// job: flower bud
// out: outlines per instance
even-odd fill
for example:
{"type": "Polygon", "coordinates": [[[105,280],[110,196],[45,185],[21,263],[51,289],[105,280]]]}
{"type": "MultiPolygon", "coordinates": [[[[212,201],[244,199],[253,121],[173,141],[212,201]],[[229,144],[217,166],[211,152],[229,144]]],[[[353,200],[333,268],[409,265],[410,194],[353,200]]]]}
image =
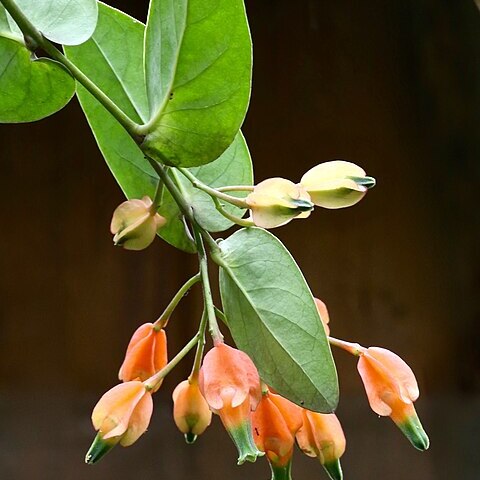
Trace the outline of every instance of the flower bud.
{"type": "Polygon", "coordinates": [[[246,197],[246,201],[251,211],[252,218],[255,225],[265,228],[272,228],[284,225],[294,218],[307,218],[314,206],[311,201],[310,197],[303,187],[283,178],[271,178],[262,182],[255,186],[253,192],[246,197]]]}
{"type": "Polygon", "coordinates": [[[251,413],[257,406],[262,396],[259,376],[256,368],[251,359],[243,352],[221,343],[212,348],[205,356],[199,377],[199,387],[211,410],[220,416],[223,424],[239,451],[238,464],[242,464],[246,461],[254,462],[256,458],[265,455],[257,449],[252,438],[251,421],[251,413]]]}
{"type": "MultiPolygon", "coordinates": [[[[119,379],[125,382],[138,379],[144,381],[162,369],[168,363],[167,352],[167,343],[166,334],[163,329],[157,330],[152,323],[145,323],[136,330],[131,339],[128,346],[124,361],[119,372],[119,379]]],[[[161,381],[156,389],[160,387],[161,381]]]]}
{"type": "Polygon", "coordinates": [[[124,446],[130,446],[147,430],[153,410],[153,404],[151,393],[147,391],[142,382],[132,381],[115,386],[101,397],[94,409],[92,415],[92,423],[98,433],[85,458],[86,463],[93,464],[99,460],[118,443],[124,446]]]}
{"type": "Polygon", "coordinates": [[[343,480],[343,475],[339,459],[345,451],[346,443],[345,437],[340,423],[335,414],[324,414],[313,412],[306,410],[302,410],[303,420],[303,425],[296,435],[297,441],[300,448],[305,454],[311,457],[317,457],[329,476],[333,480],[343,480]]]}
{"type": "Polygon", "coordinates": [[[326,304],[318,298],[314,298],[315,304],[326,333],[327,337],[330,333],[329,322],[330,322],[328,310],[326,304]]]}
{"type": "Polygon", "coordinates": [[[197,382],[192,382],[185,380],[176,387],[172,395],[174,404],[173,414],[175,423],[180,431],[185,434],[186,443],[193,443],[196,439],[198,435],[202,434],[211,423],[212,414],[206,401],[201,393],[197,382]]]}
{"type": "Polygon", "coordinates": [[[359,202],[364,196],[369,188],[372,188],[375,184],[375,179],[366,175],[365,171],[358,166],[352,163],[340,160],[336,160],[319,164],[305,173],[301,179],[300,183],[310,195],[311,199],[315,205],[330,209],[335,209],[349,207],[359,202]]]}
{"type": "Polygon", "coordinates": [[[166,223],[166,219],[158,214],[153,206],[152,201],[149,197],[145,196],[142,200],[136,199],[126,201],[119,205],[114,212],[111,223],[111,233],[114,234],[114,244],[121,246],[128,250],[142,250],[149,246],[154,240],[157,230],[166,223]]]}
{"type": "Polygon", "coordinates": [[[273,394],[267,390],[263,395],[261,400],[257,408],[252,414],[252,424],[254,435],[254,439],[257,446],[261,451],[265,452],[271,467],[273,476],[273,480],[280,479],[286,480],[290,478],[291,462],[296,433],[302,425],[302,419],[301,408],[277,394],[273,394]]]}
{"type": "Polygon", "coordinates": [[[419,397],[418,385],[414,374],[408,365],[397,355],[387,349],[376,347],[370,347],[359,354],[358,370],[363,381],[369,402],[373,411],[381,416],[390,416],[391,418],[416,449],[423,451],[429,448],[429,439],[421,424],[412,403],[419,397]]]}

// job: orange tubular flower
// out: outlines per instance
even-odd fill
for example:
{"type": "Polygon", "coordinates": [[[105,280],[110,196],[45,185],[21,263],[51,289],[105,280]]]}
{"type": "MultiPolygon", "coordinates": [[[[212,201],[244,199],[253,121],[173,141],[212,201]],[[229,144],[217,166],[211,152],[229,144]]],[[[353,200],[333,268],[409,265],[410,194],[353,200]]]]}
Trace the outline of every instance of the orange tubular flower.
{"type": "Polygon", "coordinates": [[[86,463],[91,464],[95,463],[99,460],[118,443],[124,446],[130,446],[147,430],[153,410],[153,403],[151,394],[140,381],[132,381],[115,386],[101,397],[94,409],[92,415],[92,423],[98,433],[85,458],[86,463]]]}
{"type": "Polygon", "coordinates": [[[201,393],[197,382],[193,381],[185,380],[176,387],[172,395],[174,404],[173,414],[175,423],[180,431],[185,434],[186,443],[193,443],[196,439],[198,435],[202,434],[211,423],[212,414],[206,401],[201,393]]]}
{"type": "Polygon", "coordinates": [[[255,446],[252,436],[250,416],[250,412],[256,408],[261,398],[261,390],[259,376],[255,366],[249,357],[245,353],[221,343],[214,347],[206,354],[200,371],[199,382],[200,389],[212,411],[220,416],[222,422],[235,444],[239,452],[238,465],[247,461],[254,462],[258,456],[264,455],[255,446]]]}
{"type": "Polygon", "coordinates": [[[145,323],[136,330],[129,343],[124,361],[119,372],[119,379],[125,382],[138,379],[145,381],[164,367],[168,363],[167,352],[167,343],[165,331],[163,329],[157,330],[152,323],[145,323]]]}
{"type": "Polygon", "coordinates": [[[332,480],[339,480],[343,479],[342,471],[339,458],[345,453],[346,442],[345,437],[340,423],[335,414],[324,414],[313,412],[306,410],[302,410],[303,420],[303,425],[296,436],[299,447],[305,454],[311,457],[317,457],[332,480]]]}
{"type": "Polygon", "coordinates": [[[419,391],[416,379],[410,367],[398,356],[387,349],[376,347],[371,347],[361,352],[358,364],[358,370],[363,381],[371,408],[377,414],[383,416],[390,416],[414,447],[422,451],[429,448],[429,439],[421,424],[412,403],[419,397],[419,391]]]}
{"type": "Polygon", "coordinates": [[[252,423],[255,443],[260,450],[265,452],[270,464],[272,471],[272,480],[290,480],[291,462],[295,439],[295,435],[302,425],[302,419],[301,408],[277,394],[266,391],[263,395],[258,407],[252,415],[252,423]]]}

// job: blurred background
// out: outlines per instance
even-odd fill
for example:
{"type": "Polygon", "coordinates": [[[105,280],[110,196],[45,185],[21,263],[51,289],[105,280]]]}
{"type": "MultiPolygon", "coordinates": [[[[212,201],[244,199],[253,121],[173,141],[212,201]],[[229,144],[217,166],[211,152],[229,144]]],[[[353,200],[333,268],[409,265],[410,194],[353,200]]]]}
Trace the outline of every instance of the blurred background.
{"type": "MultiPolygon", "coordinates": [[[[416,405],[432,443],[427,453],[416,452],[388,418],[378,418],[369,408],[353,357],[335,350],[341,386],[340,417],[347,435],[347,451],[342,460],[346,479],[473,480],[480,478],[478,439],[480,432],[480,279],[479,216],[476,204],[480,179],[480,14],[472,0],[336,0],[247,0],[254,45],[255,62],[252,103],[243,129],[255,163],[256,180],[278,175],[297,181],[306,170],[319,162],[339,158],[353,161],[377,178],[378,185],[357,207],[336,211],[317,210],[308,221],[295,221],[275,232],[295,256],[314,293],[329,305],[333,336],[393,350],[413,366],[422,394],[416,405]]],[[[83,465],[83,457],[94,435],[89,416],[98,398],[114,384],[127,342],[136,326],[155,319],[182,283],[196,271],[196,259],[159,241],[144,252],[127,252],[113,246],[109,228],[110,216],[123,197],[101,156],[76,100],[61,112],[40,123],[0,127],[2,193],[0,251],[0,477],[11,480],[182,479],[270,478],[266,462],[237,467],[235,450],[216,417],[211,428],[192,446],[185,445],[171,417],[171,391],[189,372],[192,359],[186,359],[162,385],[149,432],[128,450],[118,447],[95,467],[83,465]]],[[[192,336],[199,318],[200,292],[195,288],[173,317],[168,330],[170,353],[174,354],[192,336]]],[[[294,477],[306,480],[327,478],[317,461],[295,454],[294,477]]],[[[145,21],[148,1],[113,1],[107,2],[145,21]]]]}

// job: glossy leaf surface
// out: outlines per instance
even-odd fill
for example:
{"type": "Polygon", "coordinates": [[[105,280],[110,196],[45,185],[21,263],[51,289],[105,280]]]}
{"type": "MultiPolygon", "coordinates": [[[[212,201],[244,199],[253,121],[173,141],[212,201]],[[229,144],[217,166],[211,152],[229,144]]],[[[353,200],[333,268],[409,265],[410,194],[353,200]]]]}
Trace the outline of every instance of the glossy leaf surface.
{"type": "Polygon", "coordinates": [[[243,121],[249,101],[251,80],[251,42],[243,0],[151,0],[145,39],[145,60],[146,82],[151,115],[151,124],[143,148],[153,157],[169,165],[188,167],[203,165],[216,160],[233,141],[243,121]]]}
{"type": "MultiPolygon", "coordinates": [[[[100,3],[98,26],[92,38],[83,45],[66,48],[67,56],[83,70],[131,119],[141,124],[148,116],[148,105],[142,64],[143,60],[143,39],[144,25],[119,11],[100,3]]],[[[106,161],[117,181],[128,198],[140,198],[145,195],[153,197],[158,178],[141,150],[114,118],[106,111],[104,107],[83,88],[78,86],[77,91],[80,102],[106,161]]],[[[192,170],[202,181],[225,185],[251,181],[252,173],[251,161],[243,139],[241,135],[219,160],[201,168],[192,170]]],[[[159,213],[167,219],[167,224],[159,230],[160,236],[174,246],[188,252],[195,252],[195,246],[185,227],[181,213],[168,191],[164,189],[159,213]]],[[[195,212],[202,224],[213,230],[228,228],[231,224],[218,214],[211,200],[192,186],[178,173],[175,178],[183,192],[194,205],[195,212]]]]}
{"type": "Polygon", "coordinates": [[[0,123],[18,123],[35,121],[46,117],[56,112],[65,106],[73,96],[75,88],[74,81],[68,72],[58,63],[52,60],[44,58],[38,59],[32,58],[31,52],[21,43],[11,38],[0,36],[0,92],[2,92],[0,104],[0,123]]]}
{"type": "Polygon", "coordinates": [[[263,380],[288,399],[310,410],[324,412],[332,412],[338,403],[338,384],[336,372],[326,335],[309,288],[301,272],[290,254],[279,240],[267,231],[257,228],[239,230],[226,240],[220,242],[220,286],[223,306],[232,335],[238,347],[247,353],[255,363],[263,380]]]}
{"type": "MultiPolygon", "coordinates": [[[[97,21],[98,9],[96,0],[15,0],[17,5],[37,29],[41,31],[44,36],[50,40],[57,43],[67,45],[77,45],[86,41],[94,32],[97,21]]],[[[10,16],[8,16],[10,25],[13,30],[19,32],[18,27],[10,16]]]]}

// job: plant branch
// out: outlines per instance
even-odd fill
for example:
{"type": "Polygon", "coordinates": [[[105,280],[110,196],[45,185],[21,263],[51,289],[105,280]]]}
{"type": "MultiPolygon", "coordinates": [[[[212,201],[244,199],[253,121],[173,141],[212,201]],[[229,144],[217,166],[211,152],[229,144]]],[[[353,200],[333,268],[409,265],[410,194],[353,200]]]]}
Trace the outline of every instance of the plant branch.
{"type": "Polygon", "coordinates": [[[183,168],[177,169],[191,182],[194,187],[199,189],[210,195],[211,197],[221,199],[230,203],[240,208],[245,209],[249,207],[245,200],[220,192],[220,191],[205,184],[199,180],[187,169],[183,168]]]}
{"type": "Polygon", "coordinates": [[[221,214],[226,218],[236,224],[240,226],[246,227],[250,227],[255,226],[254,222],[250,220],[241,218],[235,215],[231,214],[223,208],[218,198],[214,197],[212,197],[212,199],[215,205],[217,211],[221,214]]]}
{"type": "Polygon", "coordinates": [[[202,362],[205,344],[205,333],[207,324],[208,316],[206,313],[205,309],[204,309],[198,331],[199,339],[197,344],[197,348],[195,356],[194,362],[191,373],[188,379],[190,383],[194,383],[198,382],[198,377],[202,362]]]}
{"type": "Polygon", "coordinates": [[[218,187],[215,189],[219,192],[244,191],[243,192],[247,191],[250,192],[254,190],[254,186],[244,185],[238,185],[236,186],[230,186],[218,187]]]}
{"type": "Polygon", "coordinates": [[[198,273],[190,278],[178,291],[172,299],[159,318],[154,322],[154,327],[157,331],[166,326],[168,322],[171,315],[181,300],[188,292],[192,286],[199,282],[201,278],[200,273],[198,273]]]}
{"type": "Polygon", "coordinates": [[[143,137],[139,132],[140,125],[133,121],[93,82],[72,62],[49,41],[42,34],[27,18],[13,0],[0,0],[4,7],[10,14],[24,34],[27,45],[33,50],[40,48],[49,54],[52,58],[60,63],[67,68],[74,78],[88,90],[112,115],[125,129],[134,140],[138,143],[143,142],[143,137]]]}
{"type": "Polygon", "coordinates": [[[196,334],[182,349],[167,365],[158,372],[143,382],[145,388],[149,391],[155,391],[156,388],[166,375],[168,375],[176,366],[189,352],[197,343],[199,339],[199,333],[197,332],[196,334]]]}
{"type": "Polygon", "coordinates": [[[223,336],[218,325],[215,313],[210,284],[208,272],[208,262],[204,246],[202,237],[196,225],[193,226],[198,253],[200,266],[200,270],[202,281],[205,310],[206,315],[208,319],[209,330],[215,345],[223,343],[223,336]]]}
{"type": "Polygon", "coordinates": [[[342,349],[355,356],[359,356],[365,352],[366,348],[357,343],[353,343],[334,338],[329,336],[327,337],[330,344],[342,349]]]}

